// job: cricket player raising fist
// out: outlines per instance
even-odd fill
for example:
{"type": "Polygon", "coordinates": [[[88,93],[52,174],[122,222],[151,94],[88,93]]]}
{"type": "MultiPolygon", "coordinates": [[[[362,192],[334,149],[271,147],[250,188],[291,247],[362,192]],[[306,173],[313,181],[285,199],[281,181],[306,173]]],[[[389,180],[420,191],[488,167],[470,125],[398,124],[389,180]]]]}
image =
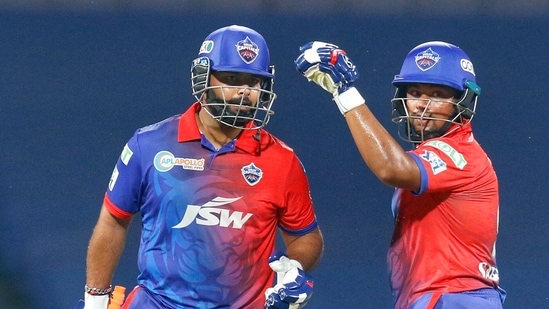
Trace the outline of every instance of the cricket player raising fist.
{"type": "MultiPolygon", "coordinates": [[[[300,54],[295,62],[298,72],[331,94],[336,105],[343,115],[358,149],[366,164],[382,183],[396,188],[391,205],[394,218],[394,230],[387,258],[396,309],[467,308],[500,309],[506,294],[499,286],[499,273],[496,266],[495,247],[498,229],[499,193],[497,177],[489,158],[473,135],[471,124],[481,90],[476,81],[476,73],[469,57],[461,48],[447,42],[433,41],[417,45],[406,55],[400,71],[392,80],[397,92],[392,100],[393,120],[400,127],[399,136],[413,145],[408,152],[387,132],[370,110],[366,102],[355,86],[359,74],[356,66],[344,50],[333,44],[322,42],[310,42],[300,48],[300,54]]],[[[377,205],[362,205],[371,208],[377,205]]]]}

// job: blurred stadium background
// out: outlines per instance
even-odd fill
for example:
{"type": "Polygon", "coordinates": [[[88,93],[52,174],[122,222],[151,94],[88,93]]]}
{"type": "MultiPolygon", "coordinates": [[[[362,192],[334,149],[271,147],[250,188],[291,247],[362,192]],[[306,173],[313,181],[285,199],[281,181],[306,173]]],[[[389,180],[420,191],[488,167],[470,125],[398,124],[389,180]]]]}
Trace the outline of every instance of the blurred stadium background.
{"type": "Polygon", "coordinates": [[[463,14],[484,14],[491,15],[524,16],[543,15],[549,13],[549,3],[545,0],[441,0],[396,0],[386,1],[342,0],[338,1],[332,0],[258,0],[254,1],[236,0],[229,1],[215,0],[159,0],[155,1],[143,0],[88,0],[84,1],[64,0],[1,0],[0,9],[12,9],[42,12],[46,11],[107,12],[125,12],[139,10],[153,11],[167,13],[184,13],[196,10],[214,11],[221,10],[225,12],[238,12],[246,14],[258,13],[267,15],[276,12],[291,14],[325,14],[330,13],[379,14],[388,15],[430,12],[435,15],[448,15],[463,16],[463,14]]]}
{"type": "MultiPolygon", "coordinates": [[[[239,23],[256,29],[266,37],[277,74],[275,89],[279,97],[275,103],[276,114],[267,128],[294,148],[306,167],[326,243],[325,256],[315,272],[316,292],[308,308],[330,309],[337,308],[390,308],[391,301],[384,257],[392,231],[389,204],[392,190],[379,183],[363,164],[336,107],[329,103],[329,96],[297,75],[293,66],[299,45],[312,40],[330,41],[343,47],[357,64],[362,76],[357,84],[373,110],[391,133],[397,131],[389,119],[393,89],[390,83],[407,51],[427,40],[446,40],[464,48],[474,62],[482,91],[478,114],[473,123],[477,138],[485,146],[498,172],[501,190],[501,210],[498,258],[502,287],[509,292],[506,309],[549,308],[549,221],[547,180],[549,147],[546,116],[549,112],[545,91],[549,75],[549,0],[439,0],[397,0],[393,1],[335,0],[192,1],[160,0],[79,1],[59,0],[0,0],[0,163],[0,308],[71,309],[83,293],[86,248],[112,168],[123,146],[135,129],[184,110],[193,100],[190,94],[189,67],[205,35],[222,26],[239,23]]],[[[112,283],[132,287],[135,282],[139,223],[134,221],[123,258],[112,283]]]]}

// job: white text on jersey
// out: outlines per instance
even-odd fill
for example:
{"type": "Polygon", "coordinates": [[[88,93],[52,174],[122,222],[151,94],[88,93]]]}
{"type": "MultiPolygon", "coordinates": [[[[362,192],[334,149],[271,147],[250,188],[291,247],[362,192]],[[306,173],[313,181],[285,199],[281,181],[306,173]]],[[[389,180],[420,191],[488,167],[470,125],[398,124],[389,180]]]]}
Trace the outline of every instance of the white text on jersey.
{"type": "Polygon", "coordinates": [[[242,197],[234,198],[229,198],[217,197],[212,200],[202,205],[187,205],[187,209],[181,221],[172,228],[183,228],[188,226],[194,222],[199,225],[229,227],[240,229],[249,219],[253,215],[250,213],[244,214],[243,212],[235,211],[231,211],[227,209],[216,208],[233,202],[238,200],[242,197]]]}

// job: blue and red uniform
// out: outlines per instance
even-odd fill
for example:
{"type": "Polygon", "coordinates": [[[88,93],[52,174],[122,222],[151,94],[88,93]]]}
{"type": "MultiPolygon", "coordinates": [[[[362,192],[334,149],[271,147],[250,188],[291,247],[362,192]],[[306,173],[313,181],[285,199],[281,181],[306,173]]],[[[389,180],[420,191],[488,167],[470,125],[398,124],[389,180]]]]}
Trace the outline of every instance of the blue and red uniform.
{"type": "Polygon", "coordinates": [[[474,138],[470,124],[455,129],[446,136],[427,140],[409,153],[419,166],[421,174],[421,187],[418,192],[413,192],[397,189],[393,197],[392,207],[395,218],[395,228],[388,256],[393,294],[396,298],[395,308],[409,308],[417,300],[425,294],[432,294],[432,305],[441,294],[477,290],[487,288],[498,291],[499,274],[496,267],[495,246],[498,229],[499,203],[498,181],[490,160],[474,138]]]}
{"type": "Polygon", "coordinates": [[[277,227],[293,235],[302,235],[314,230],[317,226],[307,178],[302,165],[293,150],[264,130],[243,130],[239,137],[217,150],[199,131],[194,115],[202,108],[196,102],[183,115],[177,115],[155,124],[139,129],[127,143],[116,165],[105,198],[105,204],[110,213],[119,218],[126,218],[140,212],[142,219],[142,232],[138,258],[139,269],[138,286],[128,297],[123,308],[263,308],[265,299],[264,291],[273,285],[274,274],[267,262],[275,246],[277,227]]]}

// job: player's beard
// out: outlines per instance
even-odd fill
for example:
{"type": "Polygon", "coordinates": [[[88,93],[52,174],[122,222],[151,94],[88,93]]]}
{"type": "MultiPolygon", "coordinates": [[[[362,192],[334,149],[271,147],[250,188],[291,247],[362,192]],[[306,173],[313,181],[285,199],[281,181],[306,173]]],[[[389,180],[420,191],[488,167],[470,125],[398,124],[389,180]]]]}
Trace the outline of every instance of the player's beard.
{"type": "Polygon", "coordinates": [[[230,125],[241,128],[244,127],[247,122],[254,119],[254,113],[256,110],[251,101],[248,97],[242,97],[242,98],[226,100],[216,95],[214,90],[210,89],[207,93],[207,96],[205,100],[206,105],[209,111],[217,120],[230,125]]]}

